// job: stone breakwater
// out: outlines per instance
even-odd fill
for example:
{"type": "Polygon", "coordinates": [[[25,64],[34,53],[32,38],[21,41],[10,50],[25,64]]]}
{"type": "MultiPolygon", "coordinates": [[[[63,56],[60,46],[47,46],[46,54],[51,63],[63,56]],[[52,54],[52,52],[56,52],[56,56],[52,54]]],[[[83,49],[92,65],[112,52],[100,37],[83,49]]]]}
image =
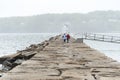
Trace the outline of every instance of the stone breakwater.
{"type": "Polygon", "coordinates": [[[2,71],[5,73],[0,77],[0,80],[119,80],[120,78],[120,63],[119,63],[112,59],[99,52],[94,49],[91,48],[82,42],[80,39],[76,40],[73,38],[71,38],[70,43],[64,43],[62,39],[61,41],[61,36],[59,35],[60,36],[51,37],[50,39],[43,42],[39,44],[35,44],[31,45],[24,50],[19,51],[15,54],[13,55],[7,56],[0,58],[2,65],[3,63],[3,67],[2,71]]]}

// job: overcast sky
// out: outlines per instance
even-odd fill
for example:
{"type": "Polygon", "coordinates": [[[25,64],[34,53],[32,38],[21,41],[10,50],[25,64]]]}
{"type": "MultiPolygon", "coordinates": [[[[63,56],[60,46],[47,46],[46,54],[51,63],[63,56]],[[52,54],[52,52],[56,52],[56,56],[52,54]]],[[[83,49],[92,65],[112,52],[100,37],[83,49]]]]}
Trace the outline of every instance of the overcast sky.
{"type": "Polygon", "coordinates": [[[0,0],[0,17],[4,17],[17,16],[27,16],[39,14],[54,13],[85,13],[98,10],[120,10],[120,0],[0,0]]]}

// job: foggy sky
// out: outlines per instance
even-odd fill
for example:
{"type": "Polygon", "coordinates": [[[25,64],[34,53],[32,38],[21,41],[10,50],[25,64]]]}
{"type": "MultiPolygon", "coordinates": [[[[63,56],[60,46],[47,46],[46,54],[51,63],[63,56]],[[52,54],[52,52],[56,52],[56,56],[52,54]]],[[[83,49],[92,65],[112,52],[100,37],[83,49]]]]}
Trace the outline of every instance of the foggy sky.
{"type": "Polygon", "coordinates": [[[98,10],[120,10],[120,0],[0,0],[0,17],[4,17],[17,16],[27,16],[40,14],[53,13],[85,13],[98,10]]]}

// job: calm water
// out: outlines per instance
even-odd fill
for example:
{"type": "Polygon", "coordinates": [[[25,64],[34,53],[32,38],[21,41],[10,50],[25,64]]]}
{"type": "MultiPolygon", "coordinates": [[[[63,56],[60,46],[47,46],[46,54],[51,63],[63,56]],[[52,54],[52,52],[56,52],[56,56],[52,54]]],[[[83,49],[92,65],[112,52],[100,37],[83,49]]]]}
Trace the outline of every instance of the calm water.
{"type": "MultiPolygon", "coordinates": [[[[28,34],[24,33],[20,34],[21,33],[17,34],[19,33],[15,34],[17,33],[11,33],[9,34],[0,34],[0,56],[6,55],[14,53],[18,50],[20,50],[24,49],[30,45],[31,44],[37,44],[45,40],[47,40],[51,37],[57,35],[57,33],[26,33],[28,34]]],[[[120,44],[119,44],[104,42],[95,41],[85,40],[84,42],[89,45],[89,46],[98,50],[108,56],[120,62],[120,57],[119,59],[120,55],[120,44]]],[[[120,33],[114,34],[109,33],[109,34],[106,35],[115,35],[119,36],[120,34],[120,33]]],[[[76,37],[76,35],[73,34],[73,37],[76,37]]],[[[78,38],[80,36],[78,35],[77,35],[78,38]]]]}
{"type": "MultiPolygon", "coordinates": [[[[89,40],[84,40],[85,43],[91,47],[105,54],[106,56],[111,57],[111,58],[120,62],[120,44],[114,43],[104,42],[89,40]]],[[[98,34],[107,35],[112,36],[116,36],[120,37],[120,33],[95,33],[98,34]]],[[[80,34],[76,34],[78,35],[74,35],[74,37],[79,38],[80,34]]]]}
{"type": "Polygon", "coordinates": [[[113,58],[115,60],[119,61],[120,63],[120,44],[112,43],[104,42],[94,41],[88,40],[83,41],[91,47],[103,53],[107,56],[113,58]]]}
{"type": "Polygon", "coordinates": [[[0,56],[11,54],[15,53],[17,50],[21,50],[26,48],[27,47],[31,44],[35,44],[40,43],[45,40],[47,40],[51,37],[57,35],[57,33],[21,33],[23,34],[19,33],[8,33],[10,34],[6,33],[4,34],[0,34],[0,56]]]}

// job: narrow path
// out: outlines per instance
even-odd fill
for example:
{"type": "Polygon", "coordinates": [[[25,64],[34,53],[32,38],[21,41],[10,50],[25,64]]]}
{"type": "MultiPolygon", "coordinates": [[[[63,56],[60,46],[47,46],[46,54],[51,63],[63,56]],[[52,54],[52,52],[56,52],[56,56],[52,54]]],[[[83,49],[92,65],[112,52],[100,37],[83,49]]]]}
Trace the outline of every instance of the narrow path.
{"type": "Polygon", "coordinates": [[[58,38],[52,41],[49,41],[49,45],[47,46],[42,50],[37,52],[37,54],[29,60],[25,61],[20,65],[16,67],[10,71],[5,74],[0,80],[119,80],[120,78],[120,64],[112,59],[107,57],[103,54],[95,50],[90,48],[90,47],[83,43],[74,43],[75,40],[73,39],[72,38],[70,43],[63,43],[60,38],[58,38]]]}

